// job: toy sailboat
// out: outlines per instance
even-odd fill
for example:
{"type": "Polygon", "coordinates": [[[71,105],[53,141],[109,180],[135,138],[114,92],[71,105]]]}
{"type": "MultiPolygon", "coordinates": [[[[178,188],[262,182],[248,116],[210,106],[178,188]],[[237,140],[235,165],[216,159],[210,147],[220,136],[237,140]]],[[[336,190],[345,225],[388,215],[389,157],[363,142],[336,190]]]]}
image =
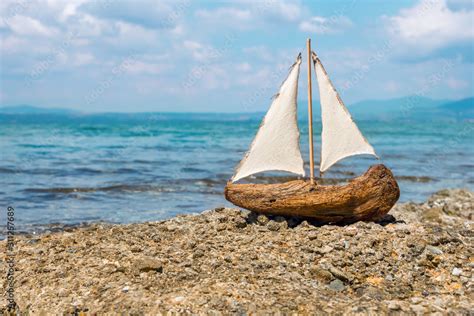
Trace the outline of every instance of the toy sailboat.
{"type": "Polygon", "coordinates": [[[309,38],[307,43],[308,57],[308,102],[310,162],[310,178],[306,180],[296,180],[275,184],[236,184],[238,180],[263,171],[287,171],[305,177],[304,163],[299,146],[299,130],[297,124],[297,96],[299,72],[302,59],[300,54],[292,66],[286,79],[282,84],[271,105],[248,151],[236,169],[235,173],[224,189],[226,199],[236,205],[258,213],[276,215],[309,217],[323,222],[348,223],[360,220],[378,220],[389,212],[398,199],[400,194],[398,185],[391,171],[382,164],[372,166],[362,175],[353,179],[344,185],[321,185],[316,183],[314,175],[314,165],[312,119],[311,61],[312,59],[319,87],[322,121],[320,170],[321,174],[343,158],[356,155],[371,155],[377,157],[373,148],[361,133],[334,87],[318,56],[311,49],[311,42],[309,38]]]}

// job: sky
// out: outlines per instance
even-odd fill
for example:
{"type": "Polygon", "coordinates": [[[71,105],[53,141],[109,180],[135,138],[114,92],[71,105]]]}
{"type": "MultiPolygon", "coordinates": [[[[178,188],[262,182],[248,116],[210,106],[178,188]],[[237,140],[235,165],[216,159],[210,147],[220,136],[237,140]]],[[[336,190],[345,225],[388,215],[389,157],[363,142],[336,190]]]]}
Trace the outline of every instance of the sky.
{"type": "MultiPolygon", "coordinates": [[[[299,52],[305,56],[306,39],[311,37],[313,46],[346,104],[351,104],[364,100],[396,98],[416,94],[436,99],[460,99],[474,95],[474,2],[470,0],[377,1],[373,0],[321,1],[253,0],[203,1],[179,0],[114,0],[71,0],[17,1],[1,0],[0,5],[0,106],[27,104],[46,107],[59,107],[91,112],[137,112],[160,111],[183,112],[252,112],[266,110],[299,52]]],[[[300,77],[299,99],[306,100],[306,60],[303,60],[300,77]]],[[[317,85],[313,84],[314,94],[318,98],[317,85]]]]}

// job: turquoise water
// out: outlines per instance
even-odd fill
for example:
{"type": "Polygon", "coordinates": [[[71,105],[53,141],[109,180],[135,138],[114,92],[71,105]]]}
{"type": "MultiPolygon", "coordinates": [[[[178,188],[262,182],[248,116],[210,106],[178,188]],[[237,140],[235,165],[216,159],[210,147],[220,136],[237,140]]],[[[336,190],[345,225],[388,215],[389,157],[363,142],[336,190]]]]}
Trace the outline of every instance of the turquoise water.
{"type": "MultiPolygon", "coordinates": [[[[260,115],[174,114],[145,114],[125,115],[106,114],[77,116],[18,116],[0,115],[0,199],[2,207],[13,206],[16,211],[18,229],[35,230],[52,223],[73,224],[96,221],[122,223],[164,219],[179,214],[197,212],[229,204],[223,197],[223,188],[251,141],[260,123],[260,115]]],[[[474,123],[396,122],[359,122],[359,126],[385,164],[391,168],[399,181],[402,201],[422,201],[430,194],[442,188],[463,187],[474,189],[473,137],[474,123]]],[[[327,182],[342,182],[363,172],[378,160],[366,157],[345,159],[324,175],[327,182]]],[[[282,173],[266,174],[249,180],[253,182],[285,181],[291,175],[282,173]]],[[[299,123],[302,129],[301,146],[305,160],[308,160],[306,121],[299,123]]],[[[315,133],[316,152],[319,153],[320,137],[315,133]]],[[[321,127],[317,122],[314,130],[319,131],[321,127]]],[[[1,221],[5,220],[3,211],[1,221]]]]}

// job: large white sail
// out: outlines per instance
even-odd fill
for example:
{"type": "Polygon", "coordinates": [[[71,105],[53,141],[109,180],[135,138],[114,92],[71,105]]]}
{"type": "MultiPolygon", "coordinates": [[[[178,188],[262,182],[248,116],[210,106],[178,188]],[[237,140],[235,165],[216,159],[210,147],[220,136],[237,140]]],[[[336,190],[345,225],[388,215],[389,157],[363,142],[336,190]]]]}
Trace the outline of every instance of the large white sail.
{"type": "Polygon", "coordinates": [[[341,159],[351,156],[365,154],[377,156],[373,148],[364,137],[358,128],[334,87],[317,55],[313,52],[312,56],[313,60],[319,88],[322,120],[321,155],[320,171],[324,172],[341,159]]]}
{"type": "Polygon", "coordinates": [[[265,171],[286,171],[304,176],[303,160],[301,154],[299,146],[299,130],[297,124],[297,95],[299,71],[301,62],[301,55],[299,55],[296,61],[291,68],[288,76],[281,86],[260,126],[255,138],[252,143],[249,150],[238,166],[231,182],[233,182],[253,174],[265,171]]]}

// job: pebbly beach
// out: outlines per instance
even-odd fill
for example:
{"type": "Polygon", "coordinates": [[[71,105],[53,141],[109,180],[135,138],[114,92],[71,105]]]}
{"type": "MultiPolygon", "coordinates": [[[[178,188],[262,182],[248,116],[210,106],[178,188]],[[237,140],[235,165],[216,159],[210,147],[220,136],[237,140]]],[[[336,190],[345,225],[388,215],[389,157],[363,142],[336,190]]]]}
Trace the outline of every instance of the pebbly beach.
{"type": "Polygon", "coordinates": [[[357,315],[474,316],[474,1],[434,0],[390,1],[228,0],[190,1],[4,0],[0,2],[0,195],[0,315],[357,315]]]}
{"type": "MultiPolygon", "coordinates": [[[[329,313],[334,314],[445,314],[470,315],[474,307],[472,295],[472,271],[474,266],[473,235],[474,194],[466,189],[440,190],[423,203],[400,203],[380,222],[359,222],[346,226],[321,225],[298,218],[269,217],[238,209],[220,208],[193,215],[185,215],[162,221],[122,225],[100,223],[59,232],[16,236],[15,275],[15,300],[21,313],[38,314],[98,314],[123,312],[129,314],[157,314],[171,312],[185,313],[238,314],[266,313],[301,314],[329,313]]],[[[5,256],[2,252],[2,272],[6,269],[5,256]]],[[[1,306],[6,307],[6,299],[2,296],[1,306]]],[[[8,286],[3,281],[2,292],[8,286]]]]}

